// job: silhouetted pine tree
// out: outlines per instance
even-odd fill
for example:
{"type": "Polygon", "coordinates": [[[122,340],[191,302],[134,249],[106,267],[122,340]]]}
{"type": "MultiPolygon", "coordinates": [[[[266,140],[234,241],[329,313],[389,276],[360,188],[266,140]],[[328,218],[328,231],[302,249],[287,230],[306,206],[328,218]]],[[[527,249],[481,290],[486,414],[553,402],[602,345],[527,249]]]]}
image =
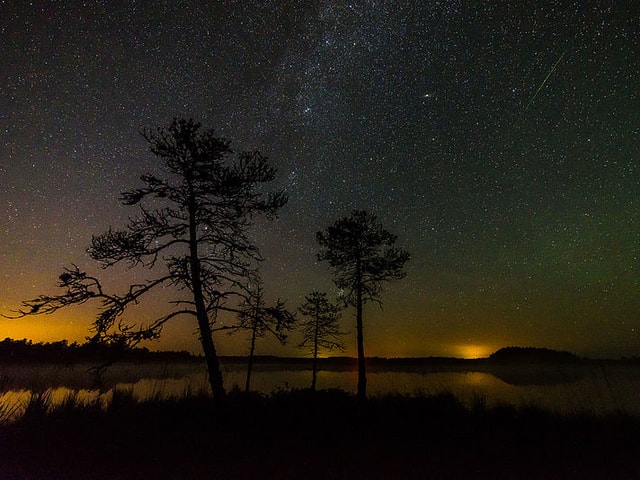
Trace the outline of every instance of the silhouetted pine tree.
{"type": "Polygon", "coordinates": [[[350,216],[338,220],[324,231],[318,232],[316,236],[322,250],[317,254],[318,261],[328,261],[334,276],[334,282],[339,289],[343,290],[345,304],[356,307],[356,317],[358,360],[358,379],[357,396],[362,399],[366,397],[366,378],[363,333],[363,305],[368,301],[374,301],[381,304],[382,282],[402,278],[406,275],[402,268],[410,257],[409,253],[393,246],[398,238],[378,224],[376,216],[365,211],[354,210],[350,216]]]}
{"type": "Polygon", "coordinates": [[[65,270],[59,278],[59,285],[65,292],[56,296],[43,296],[24,302],[17,316],[51,313],[66,306],[98,299],[101,303],[100,312],[93,324],[94,334],[91,341],[132,345],[142,340],[158,338],[164,324],[175,317],[186,316],[195,319],[208,369],[209,382],[215,399],[223,400],[226,394],[212,332],[217,329],[234,328],[216,326],[217,313],[224,310],[238,312],[238,306],[252,297],[251,286],[258,282],[257,265],[261,260],[260,253],[247,234],[254,218],[261,215],[272,219],[288,199],[282,191],[269,194],[262,194],[262,185],[275,179],[275,171],[266,158],[257,151],[242,152],[234,160],[229,141],[215,136],[213,130],[204,130],[192,120],[174,120],[168,127],[142,133],[162,168],[162,175],[142,175],[142,188],[124,192],[121,198],[124,205],[137,206],[138,213],[123,230],[110,230],[93,238],[87,253],[105,268],[124,263],[130,267],[141,266],[147,269],[145,276],[153,278],[142,283],[133,284],[122,294],[108,294],[97,279],[74,266],[65,270]],[[124,322],[123,316],[127,307],[138,302],[150,291],[174,286],[165,314],[145,325],[134,325],[124,322]]]}
{"type": "Polygon", "coordinates": [[[285,309],[284,302],[279,299],[274,306],[267,306],[264,300],[263,286],[258,282],[255,292],[242,303],[238,316],[240,327],[250,331],[250,351],[248,361],[245,391],[249,391],[257,338],[262,338],[268,333],[272,334],[283,346],[286,342],[287,338],[287,332],[291,330],[295,321],[295,315],[285,309]]]}
{"type": "Polygon", "coordinates": [[[309,348],[313,357],[312,378],[311,389],[316,390],[318,366],[318,356],[321,349],[333,350],[333,348],[344,349],[344,346],[340,340],[340,336],[345,335],[340,329],[338,323],[341,317],[341,307],[328,301],[326,293],[314,291],[309,295],[305,297],[306,303],[298,309],[307,319],[300,322],[302,327],[303,341],[297,346],[300,348],[309,348]]]}

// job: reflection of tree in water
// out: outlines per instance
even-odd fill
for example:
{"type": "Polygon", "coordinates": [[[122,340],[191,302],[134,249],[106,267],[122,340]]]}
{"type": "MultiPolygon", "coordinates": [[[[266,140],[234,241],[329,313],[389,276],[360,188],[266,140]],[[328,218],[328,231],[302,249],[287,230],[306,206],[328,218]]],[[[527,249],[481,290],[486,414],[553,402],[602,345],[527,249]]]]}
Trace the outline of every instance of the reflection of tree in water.
{"type": "Polygon", "coordinates": [[[518,386],[535,385],[550,385],[577,382],[585,377],[586,373],[586,368],[569,365],[558,365],[548,364],[544,365],[536,364],[531,365],[503,365],[495,366],[490,369],[490,373],[499,379],[509,384],[518,386]]]}
{"type": "Polygon", "coordinates": [[[507,347],[498,350],[489,356],[490,372],[503,381],[513,385],[548,385],[575,382],[585,377],[585,372],[583,368],[579,368],[580,360],[577,356],[569,352],[533,347],[507,347]]]}

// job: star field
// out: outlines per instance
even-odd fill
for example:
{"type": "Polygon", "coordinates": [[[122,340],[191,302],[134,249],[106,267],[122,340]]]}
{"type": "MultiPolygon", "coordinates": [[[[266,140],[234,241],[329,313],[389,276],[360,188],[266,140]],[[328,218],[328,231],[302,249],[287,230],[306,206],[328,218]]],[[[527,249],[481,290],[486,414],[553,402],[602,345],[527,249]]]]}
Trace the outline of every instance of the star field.
{"type": "MultiPolygon", "coordinates": [[[[93,235],[122,224],[133,211],[118,204],[119,192],[136,186],[139,174],[158,171],[139,130],[168,124],[173,117],[192,117],[232,140],[236,149],[258,148],[271,158],[291,199],[276,222],[257,224],[256,239],[267,259],[263,269],[267,294],[285,298],[295,307],[314,289],[336,293],[325,265],[317,265],[314,233],[355,208],[372,210],[412,255],[407,278],[386,288],[383,311],[370,304],[365,313],[367,355],[386,356],[461,355],[465,348],[478,347],[484,354],[506,345],[527,345],[570,350],[586,356],[640,355],[640,7],[632,2],[339,2],[132,2],[116,7],[106,2],[34,3],[0,0],[0,136],[0,312],[7,313],[23,299],[52,291],[61,266],[75,263],[89,270],[97,268],[83,251],[93,235]]],[[[0,335],[38,340],[84,339],[92,311],[83,309],[50,317],[0,322],[0,335]]],[[[192,324],[171,326],[158,347],[198,349],[192,324]]],[[[244,337],[220,337],[222,355],[246,352],[244,337]]],[[[101,272],[116,286],[127,284],[126,271],[101,272]]],[[[299,354],[264,341],[264,353],[299,354]]],[[[343,319],[345,330],[353,329],[350,312],[343,319]]],[[[150,311],[162,309],[158,299],[150,311]]]]}

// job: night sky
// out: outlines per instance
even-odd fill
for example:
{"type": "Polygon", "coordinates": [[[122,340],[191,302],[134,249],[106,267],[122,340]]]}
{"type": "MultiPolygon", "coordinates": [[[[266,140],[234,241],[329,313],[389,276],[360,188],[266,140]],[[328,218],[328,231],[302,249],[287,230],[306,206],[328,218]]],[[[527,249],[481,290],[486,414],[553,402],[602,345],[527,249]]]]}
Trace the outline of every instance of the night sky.
{"type": "MultiPolygon", "coordinates": [[[[171,2],[36,2],[0,1],[0,312],[7,314],[24,299],[54,292],[61,266],[75,263],[119,289],[133,279],[145,279],[145,272],[101,271],[85,252],[92,235],[123,224],[136,210],[119,205],[119,192],[137,186],[140,174],[159,171],[139,130],[169,124],[174,117],[193,118],[233,141],[236,150],[259,148],[278,168],[278,184],[287,190],[291,199],[276,222],[258,224],[255,237],[266,259],[263,271],[267,295],[284,298],[295,308],[312,289],[336,294],[326,265],[316,263],[315,233],[356,208],[372,211],[412,255],[405,279],[386,286],[383,310],[370,303],[365,310],[365,349],[370,356],[483,356],[507,344],[556,348],[588,356],[640,355],[640,5],[636,2],[475,1],[171,2]]],[[[0,337],[81,340],[87,335],[93,309],[79,308],[52,316],[0,321],[0,337]]],[[[153,348],[199,349],[192,320],[177,320],[153,348]]],[[[249,349],[245,336],[217,336],[220,354],[244,354],[249,349]]],[[[286,349],[265,340],[256,352],[302,356],[295,333],[286,349]]],[[[355,353],[354,313],[346,311],[343,318],[348,354],[355,353]]],[[[163,306],[157,297],[150,308],[130,312],[143,321],[163,306]]]]}

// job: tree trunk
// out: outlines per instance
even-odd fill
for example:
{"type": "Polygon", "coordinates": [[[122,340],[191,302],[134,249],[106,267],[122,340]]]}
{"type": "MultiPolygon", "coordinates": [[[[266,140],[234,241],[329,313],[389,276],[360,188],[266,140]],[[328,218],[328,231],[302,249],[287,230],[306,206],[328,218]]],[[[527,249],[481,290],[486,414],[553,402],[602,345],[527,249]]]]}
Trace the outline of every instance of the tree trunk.
{"type": "Polygon", "coordinates": [[[363,311],[362,284],[360,264],[358,260],[356,275],[357,275],[356,296],[356,315],[357,339],[358,361],[358,374],[357,397],[360,401],[366,399],[366,373],[363,334],[363,311]]]}
{"type": "Polygon", "coordinates": [[[246,379],[245,388],[245,392],[249,392],[250,388],[250,384],[254,355],[256,339],[257,324],[257,320],[255,318],[253,325],[250,352],[248,360],[247,374],[246,379]]]}
{"type": "Polygon", "coordinates": [[[318,346],[318,338],[319,318],[318,307],[316,307],[316,318],[314,336],[314,352],[313,356],[312,377],[312,382],[311,387],[312,391],[316,391],[317,375],[317,368],[318,346]]]}
{"type": "Polygon", "coordinates": [[[189,259],[190,273],[198,326],[200,335],[200,339],[207,367],[208,375],[208,379],[211,387],[214,400],[218,406],[223,406],[226,402],[226,393],[224,388],[222,375],[219,360],[213,340],[211,328],[205,304],[200,269],[200,263],[198,253],[197,222],[196,217],[195,197],[190,184],[189,209],[189,259]]]}
{"type": "Polygon", "coordinates": [[[311,390],[314,391],[316,390],[317,376],[317,352],[314,356],[313,360],[312,373],[312,377],[311,390]]]}
{"type": "Polygon", "coordinates": [[[207,367],[209,383],[211,387],[213,396],[215,401],[218,405],[223,406],[226,402],[226,392],[223,385],[223,379],[218,356],[215,347],[212,337],[212,333],[208,318],[205,311],[203,315],[198,312],[198,324],[201,343],[207,367]]]}

